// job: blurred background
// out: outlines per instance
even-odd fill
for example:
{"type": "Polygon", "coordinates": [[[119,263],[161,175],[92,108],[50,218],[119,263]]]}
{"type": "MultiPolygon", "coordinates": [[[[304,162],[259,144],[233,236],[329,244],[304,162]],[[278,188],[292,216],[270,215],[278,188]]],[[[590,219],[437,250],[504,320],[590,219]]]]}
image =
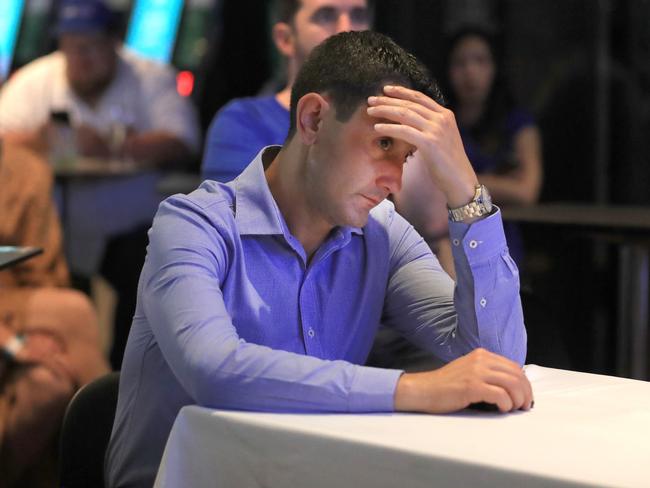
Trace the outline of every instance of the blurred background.
{"type": "MultiPolygon", "coordinates": [[[[435,76],[443,69],[443,39],[464,24],[478,24],[495,34],[503,51],[506,79],[518,103],[535,114],[543,137],[544,184],[540,201],[646,206],[650,203],[650,0],[375,0],[374,29],[389,35],[427,64],[435,76]]],[[[232,98],[253,95],[282,86],[282,65],[270,38],[269,1],[262,0],[113,0],[108,3],[121,14],[125,42],[143,55],[172,64],[178,71],[177,90],[192,99],[199,110],[204,134],[216,111],[232,98]]],[[[616,374],[618,310],[620,259],[616,243],[570,227],[524,223],[522,227],[527,256],[521,270],[522,284],[533,298],[526,306],[527,320],[533,327],[531,342],[533,358],[540,357],[548,365],[609,374],[616,374]]],[[[1,0],[0,17],[0,78],[5,78],[25,64],[57,48],[52,31],[56,0],[1,0]]],[[[642,293],[648,293],[647,278],[642,293]]]]}

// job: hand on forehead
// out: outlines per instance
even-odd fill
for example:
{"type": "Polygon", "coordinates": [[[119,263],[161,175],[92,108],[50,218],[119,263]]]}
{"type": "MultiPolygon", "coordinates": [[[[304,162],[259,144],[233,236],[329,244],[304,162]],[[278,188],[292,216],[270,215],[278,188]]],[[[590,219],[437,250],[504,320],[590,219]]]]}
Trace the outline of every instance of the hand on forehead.
{"type": "Polygon", "coordinates": [[[368,98],[368,106],[377,106],[386,105],[400,107],[407,107],[416,110],[423,108],[437,112],[445,110],[445,108],[430,97],[419,91],[401,85],[393,84],[388,84],[383,87],[382,93],[368,98]]]}
{"type": "Polygon", "coordinates": [[[442,113],[447,110],[432,99],[421,92],[400,85],[385,85],[381,94],[369,97],[367,112],[370,116],[380,119],[374,129],[385,135],[401,139],[417,147],[422,143],[416,135],[421,136],[442,113]],[[395,125],[404,126],[398,129],[395,125]],[[388,132],[385,131],[388,125],[388,132]]]}

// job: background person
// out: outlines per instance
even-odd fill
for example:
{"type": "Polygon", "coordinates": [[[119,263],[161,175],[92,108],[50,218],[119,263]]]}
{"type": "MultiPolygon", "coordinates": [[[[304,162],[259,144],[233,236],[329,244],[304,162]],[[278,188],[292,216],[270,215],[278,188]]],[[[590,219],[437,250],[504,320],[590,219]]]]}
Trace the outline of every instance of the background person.
{"type": "Polygon", "coordinates": [[[52,113],[66,113],[73,130],[77,151],[82,156],[131,158],[139,168],[133,176],[73,180],[66,183],[65,209],[66,249],[73,273],[87,278],[100,271],[116,289],[118,296],[111,361],[115,369],[119,368],[135,305],[137,281],[145,255],[146,232],[160,200],[157,184],[162,175],[158,168],[171,163],[187,164],[199,150],[199,128],[191,102],[177,94],[174,71],[168,67],[142,59],[122,47],[117,34],[115,16],[101,0],[63,0],[59,7],[56,31],[60,50],[32,62],[15,73],[0,93],[0,132],[4,139],[47,151],[49,134],[53,128],[52,113]]]}
{"type": "MultiPolygon", "coordinates": [[[[449,41],[446,60],[447,89],[445,93],[456,116],[466,152],[480,180],[490,191],[495,203],[503,205],[527,205],[537,202],[542,182],[541,137],[533,116],[528,112],[516,106],[506,86],[504,72],[494,38],[485,31],[477,27],[468,27],[458,31],[449,41]]],[[[514,223],[506,222],[504,226],[510,251],[514,259],[521,265],[524,251],[520,233],[514,223]]]]}
{"type": "Polygon", "coordinates": [[[264,146],[275,144],[282,145],[287,137],[289,125],[290,94],[293,83],[300,68],[313,48],[329,37],[340,32],[366,30],[370,28],[371,14],[367,0],[276,0],[273,5],[273,16],[275,20],[272,31],[273,42],[286,63],[286,86],[276,94],[263,96],[235,99],[221,109],[210,124],[206,137],[202,168],[202,178],[225,182],[230,181],[240,174],[264,146]]]}
{"type": "Polygon", "coordinates": [[[68,273],[62,251],[60,228],[51,196],[51,172],[47,164],[35,154],[21,147],[6,144],[0,151],[0,245],[18,245],[43,247],[44,253],[0,272],[0,385],[0,487],[54,486],[56,473],[54,459],[58,432],[66,405],[77,388],[108,371],[108,366],[100,350],[98,324],[93,308],[85,295],[68,288],[68,273]]]}

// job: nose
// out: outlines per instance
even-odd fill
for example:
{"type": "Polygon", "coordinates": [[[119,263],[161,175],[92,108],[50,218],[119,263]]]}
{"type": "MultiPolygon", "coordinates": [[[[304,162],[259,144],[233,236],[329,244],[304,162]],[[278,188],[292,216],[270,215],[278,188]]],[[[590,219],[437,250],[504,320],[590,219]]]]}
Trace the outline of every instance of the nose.
{"type": "Polygon", "coordinates": [[[382,166],[381,172],[377,179],[377,185],[388,193],[391,194],[399,192],[401,190],[402,184],[403,166],[404,162],[403,160],[397,161],[388,160],[382,166]]]}
{"type": "Polygon", "coordinates": [[[352,26],[349,13],[344,12],[339,15],[336,28],[336,33],[347,32],[351,30],[352,26]]]}

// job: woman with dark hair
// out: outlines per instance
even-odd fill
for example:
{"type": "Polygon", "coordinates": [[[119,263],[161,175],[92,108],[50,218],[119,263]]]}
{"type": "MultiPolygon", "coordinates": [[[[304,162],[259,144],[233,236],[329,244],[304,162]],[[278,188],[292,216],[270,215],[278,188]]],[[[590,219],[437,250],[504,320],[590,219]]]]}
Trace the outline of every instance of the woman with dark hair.
{"type": "MultiPolygon", "coordinates": [[[[515,105],[504,80],[495,40],[490,34],[479,28],[472,27],[460,30],[449,40],[445,73],[447,77],[445,93],[449,101],[449,107],[454,111],[460,130],[466,152],[480,180],[489,190],[495,203],[502,205],[525,205],[535,203],[538,198],[542,181],[541,137],[532,115],[515,105]]],[[[515,226],[506,221],[506,235],[511,255],[520,265],[523,257],[523,246],[519,232],[515,226]]]]}

